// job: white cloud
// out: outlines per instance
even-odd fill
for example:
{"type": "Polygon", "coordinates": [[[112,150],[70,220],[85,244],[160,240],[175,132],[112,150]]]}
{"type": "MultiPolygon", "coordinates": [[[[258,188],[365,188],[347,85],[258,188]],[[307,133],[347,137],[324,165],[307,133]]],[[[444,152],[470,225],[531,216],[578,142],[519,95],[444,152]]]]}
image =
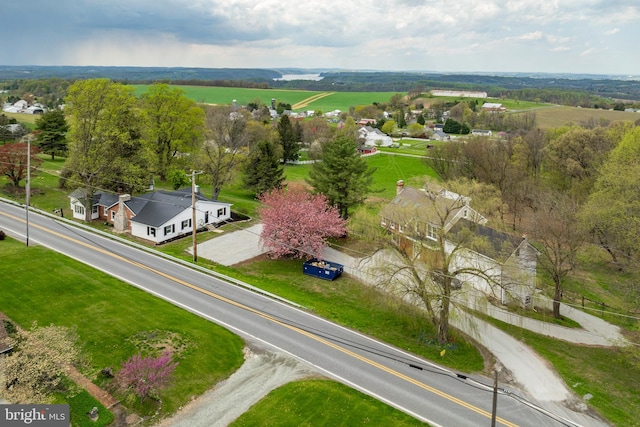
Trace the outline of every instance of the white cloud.
{"type": "Polygon", "coordinates": [[[333,0],[301,2],[297,0],[114,0],[105,3],[91,0],[3,0],[3,16],[28,16],[30,31],[25,31],[24,20],[6,20],[3,30],[8,48],[0,50],[0,64],[139,65],[221,67],[332,67],[458,71],[526,71],[533,68],[537,71],[637,73],[640,63],[634,44],[627,41],[640,39],[640,8],[636,0],[617,0],[616,5],[600,0],[461,0],[453,3],[445,0],[374,0],[344,1],[333,0]],[[588,64],[589,70],[583,69],[582,55],[594,54],[596,46],[600,61],[588,64]],[[625,38],[612,44],[612,36],[624,34],[625,38]],[[565,62],[557,61],[557,52],[565,52],[565,62]],[[622,64],[607,58],[626,58],[622,64]]]}
{"type": "Polygon", "coordinates": [[[535,32],[527,33],[520,36],[519,39],[524,40],[539,40],[543,38],[543,35],[541,31],[537,31],[535,32]]]}

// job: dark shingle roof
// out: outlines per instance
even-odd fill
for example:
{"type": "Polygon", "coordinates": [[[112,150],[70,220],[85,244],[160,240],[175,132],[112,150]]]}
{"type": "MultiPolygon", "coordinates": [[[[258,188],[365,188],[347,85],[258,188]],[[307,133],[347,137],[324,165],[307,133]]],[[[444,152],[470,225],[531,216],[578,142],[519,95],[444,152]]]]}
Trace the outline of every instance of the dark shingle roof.
{"type": "MultiPolygon", "coordinates": [[[[161,190],[153,193],[150,193],[135,197],[125,203],[131,209],[135,216],[130,221],[156,227],[160,226],[186,209],[192,207],[192,189],[189,187],[170,192],[161,190]]],[[[198,191],[196,195],[196,201],[213,201],[201,195],[198,191]]]]}
{"type": "Polygon", "coordinates": [[[476,236],[480,236],[483,240],[482,242],[475,242],[472,249],[476,252],[491,258],[504,261],[510,256],[523,241],[523,237],[517,237],[465,219],[460,219],[451,229],[447,235],[447,239],[458,243],[464,234],[463,230],[468,230],[476,236]]]}

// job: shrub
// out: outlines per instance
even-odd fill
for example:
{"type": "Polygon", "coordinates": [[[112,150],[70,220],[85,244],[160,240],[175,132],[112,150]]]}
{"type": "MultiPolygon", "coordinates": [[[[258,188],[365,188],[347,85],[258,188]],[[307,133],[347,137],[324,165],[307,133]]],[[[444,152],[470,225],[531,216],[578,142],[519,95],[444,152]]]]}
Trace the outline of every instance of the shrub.
{"type": "Polygon", "coordinates": [[[124,363],[122,368],[118,373],[118,379],[125,389],[131,390],[134,394],[144,400],[149,397],[158,398],[158,391],[168,385],[172,374],[178,363],[172,361],[172,353],[166,352],[156,358],[150,356],[145,358],[139,354],[131,357],[124,363]]]}

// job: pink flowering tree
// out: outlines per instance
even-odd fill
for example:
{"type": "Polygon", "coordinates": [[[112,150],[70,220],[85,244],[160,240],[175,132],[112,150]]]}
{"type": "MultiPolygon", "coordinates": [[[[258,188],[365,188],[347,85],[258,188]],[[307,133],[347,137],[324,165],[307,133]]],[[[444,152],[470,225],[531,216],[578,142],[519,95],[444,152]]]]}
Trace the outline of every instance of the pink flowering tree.
{"type": "Polygon", "coordinates": [[[301,187],[292,187],[288,189],[276,189],[260,196],[261,205],[259,212],[263,225],[261,236],[261,242],[269,249],[271,258],[321,258],[322,250],[327,244],[328,238],[343,236],[346,232],[346,221],[342,219],[337,209],[329,205],[326,197],[321,194],[311,194],[301,187]]]}
{"type": "Polygon", "coordinates": [[[172,361],[172,352],[166,352],[158,357],[144,357],[140,354],[132,356],[124,363],[122,368],[118,374],[118,379],[124,387],[132,392],[143,400],[149,397],[158,398],[158,391],[168,385],[172,374],[178,363],[172,361]]]}

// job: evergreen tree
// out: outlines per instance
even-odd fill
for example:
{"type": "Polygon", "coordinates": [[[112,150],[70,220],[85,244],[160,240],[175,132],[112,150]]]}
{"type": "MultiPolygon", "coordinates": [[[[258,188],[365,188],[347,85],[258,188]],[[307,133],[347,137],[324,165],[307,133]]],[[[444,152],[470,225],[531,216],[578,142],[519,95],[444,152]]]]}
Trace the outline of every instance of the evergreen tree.
{"type": "Polygon", "coordinates": [[[296,135],[288,115],[283,115],[278,124],[277,129],[283,149],[283,162],[294,161],[298,160],[300,145],[296,139],[296,135]]]}
{"type": "Polygon", "coordinates": [[[303,141],[304,131],[304,130],[299,120],[296,120],[293,127],[295,137],[295,141],[299,142],[303,141]]]}
{"type": "Polygon", "coordinates": [[[55,109],[46,112],[36,120],[36,128],[39,132],[37,136],[36,145],[45,153],[50,155],[53,161],[56,153],[62,153],[66,152],[67,148],[66,134],[69,128],[66,121],[62,110],[55,109]]]}
{"type": "Polygon", "coordinates": [[[361,157],[357,150],[357,143],[351,138],[339,135],[336,139],[325,144],[322,151],[322,161],[315,163],[309,173],[308,183],[314,187],[315,191],[326,195],[330,203],[338,208],[341,216],[346,219],[349,213],[349,209],[363,202],[369,190],[372,178],[371,176],[375,170],[369,167],[365,159],[361,157]]]}
{"type": "Polygon", "coordinates": [[[270,190],[281,187],[284,180],[284,175],[283,168],[280,164],[280,157],[278,151],[272,142],[266,140],[257,144],[251,151],[245,170],[244,184],[258,195],[269,192],[270,190]]]}
{"type": "Polygon", "coordinates": [[[447,119],[447,120],[444,124],[443,128],[443,132],[447,133],[458,134],[460,133],[461,128],[461,124],[457,121],[453,119],[447,119]]]}

